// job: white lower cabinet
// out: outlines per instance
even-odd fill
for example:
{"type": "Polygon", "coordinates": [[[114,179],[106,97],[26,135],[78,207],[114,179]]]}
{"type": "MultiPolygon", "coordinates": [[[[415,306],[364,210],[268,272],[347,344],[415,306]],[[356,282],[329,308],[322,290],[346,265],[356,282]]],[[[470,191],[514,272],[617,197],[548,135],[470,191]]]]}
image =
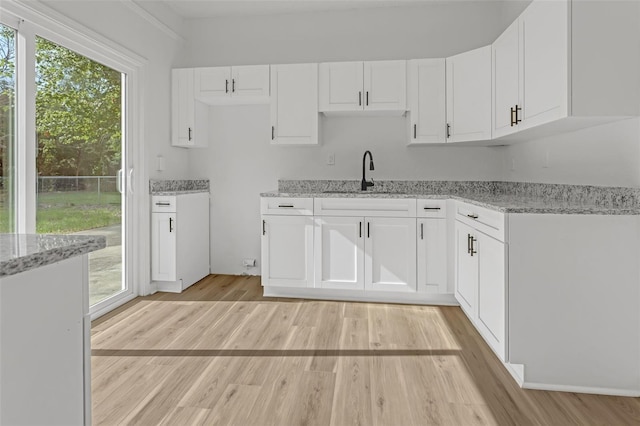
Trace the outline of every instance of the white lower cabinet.
{"type": "Polygon", "coordinates": [[[263,216],[262,245],[262,286],[300,287],[313,287],[313,218],[309,216],[298,216],[290,215],[286,216],[271,215],[263,216]]]}
{"type": "MultiPolygon", "coordinates": [[[[507,336],[506,332],[507,314],[506,258],[505,243],[478,230],[485,224],[481,221],[475,226],[475,221],[485,219],[484,213],[489,214],[489,222],[502,218],[502,225],[504,225],[504,219],[502,215],[496,216],[494,212],[487,212],[483,209],[476,208],[473,213],[461,215],[465,208],[459,208],[455,228],[455,259],[456,281],[455,296],[463,310],[486,341],[502,361],[507,361],[507,336]]],[[[497,229],[501,224],[492,223],[493,229],[497,229]]]]}
{"type": "Polygon", "coordinates": [[[405,218],[334,217],[321,217],[316,219],[315,243],[316,247],[316,286],[324,288],[345,289],[363,289],[371,291],[382,291],[403,292],[416,290],[416,269],[415,219],[405,218]]]}
{"type": "Polygon", "coordinates": [[[447,279],[448,276],[447,271],[447,226],[445,218],[417,219],[417,291],[426,293],[437,294],[444,294],[448,292],[447,279]]]}

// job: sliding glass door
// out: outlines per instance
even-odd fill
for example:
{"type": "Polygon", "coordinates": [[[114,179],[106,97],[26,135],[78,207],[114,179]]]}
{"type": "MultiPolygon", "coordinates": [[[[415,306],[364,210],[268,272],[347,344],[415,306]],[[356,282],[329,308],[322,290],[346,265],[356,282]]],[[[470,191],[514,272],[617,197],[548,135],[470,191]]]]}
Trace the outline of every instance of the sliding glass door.
{"type": "Polygon", "coordinates": [[[0,24],[0,233],[9,233],[15,230],[14,218],[15,146],[15,97],[16,90],[15,43],[16,33],[14,29],[0,24]]]}
{"type": "Polygon", "coordinates": [[[90,254],[89,271],[90,306],[103,305],[127,290],[123,247],[127,199],[120,170],[126,153],[123,126],[123,105],[125,76],[120,72],[41,37],[35,37],[36,67],[36,110],[37,170],[37,198],[36,231],[40,233],[102,235],[106,237],[107,245],[105,249],[90,254]]]}

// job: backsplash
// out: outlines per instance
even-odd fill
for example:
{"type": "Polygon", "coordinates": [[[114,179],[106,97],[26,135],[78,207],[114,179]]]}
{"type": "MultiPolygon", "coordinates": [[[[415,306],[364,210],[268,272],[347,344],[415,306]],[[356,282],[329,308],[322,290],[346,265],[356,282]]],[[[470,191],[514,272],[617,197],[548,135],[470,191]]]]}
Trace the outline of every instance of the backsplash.
{"type": "Polygon", "coordinates": [[[154,194],[162,192],[196,191],[209,191],[210,184],[208,179],[182,180],[152,180],[149,181],[150,194],[154,194]]]}
{"type": "MultiPolygon", "coordinates": [[[[581,204],[605,205],[620,208],[635,208],[640,207],[640,189],[624,187],[606,187],[582,185],[551,184],[520,182],[486,181],[404,181],[383,180],[375,182],[375,186],[368,190],[372,193],[381,192],[400,192],[412,194],[471,194],[514,195],[525,197],[560,200],[581,204]]],[[[285,193],[317,193],[340,190],[356,192],[360,190],[360,180],[278,180],[278,191],[285,193]]]]}

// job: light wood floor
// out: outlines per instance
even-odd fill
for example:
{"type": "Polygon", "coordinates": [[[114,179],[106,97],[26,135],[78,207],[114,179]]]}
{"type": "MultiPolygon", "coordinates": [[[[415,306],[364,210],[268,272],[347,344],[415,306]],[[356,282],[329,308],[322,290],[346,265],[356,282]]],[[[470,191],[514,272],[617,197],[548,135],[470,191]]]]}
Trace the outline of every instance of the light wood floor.
{"type": "Polygon", "coordinates": [[[588,425],[640,425],[640,399],[525,390],[519,388],[457,307],[441,307],[263,298],[259,278],[216,275],[204,279],[180,295],[163,293],[137,299],[94,322],[92,329],[92,372],[93,424],[98,425],[132,424],[139,425],[377,425],[588,425]]]}

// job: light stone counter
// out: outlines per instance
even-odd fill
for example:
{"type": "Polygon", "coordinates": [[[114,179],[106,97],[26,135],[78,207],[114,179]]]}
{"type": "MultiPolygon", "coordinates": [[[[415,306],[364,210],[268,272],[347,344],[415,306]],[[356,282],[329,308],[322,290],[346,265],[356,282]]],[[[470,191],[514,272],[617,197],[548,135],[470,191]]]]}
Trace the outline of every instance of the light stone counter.
{"type": "Polygon", "coordinates": [[[0,277],[13,275],[70,258],[98,250],[106,247],[106,238],[102,236],[58,235],[12,234],[0,234],[0,277]]]}

